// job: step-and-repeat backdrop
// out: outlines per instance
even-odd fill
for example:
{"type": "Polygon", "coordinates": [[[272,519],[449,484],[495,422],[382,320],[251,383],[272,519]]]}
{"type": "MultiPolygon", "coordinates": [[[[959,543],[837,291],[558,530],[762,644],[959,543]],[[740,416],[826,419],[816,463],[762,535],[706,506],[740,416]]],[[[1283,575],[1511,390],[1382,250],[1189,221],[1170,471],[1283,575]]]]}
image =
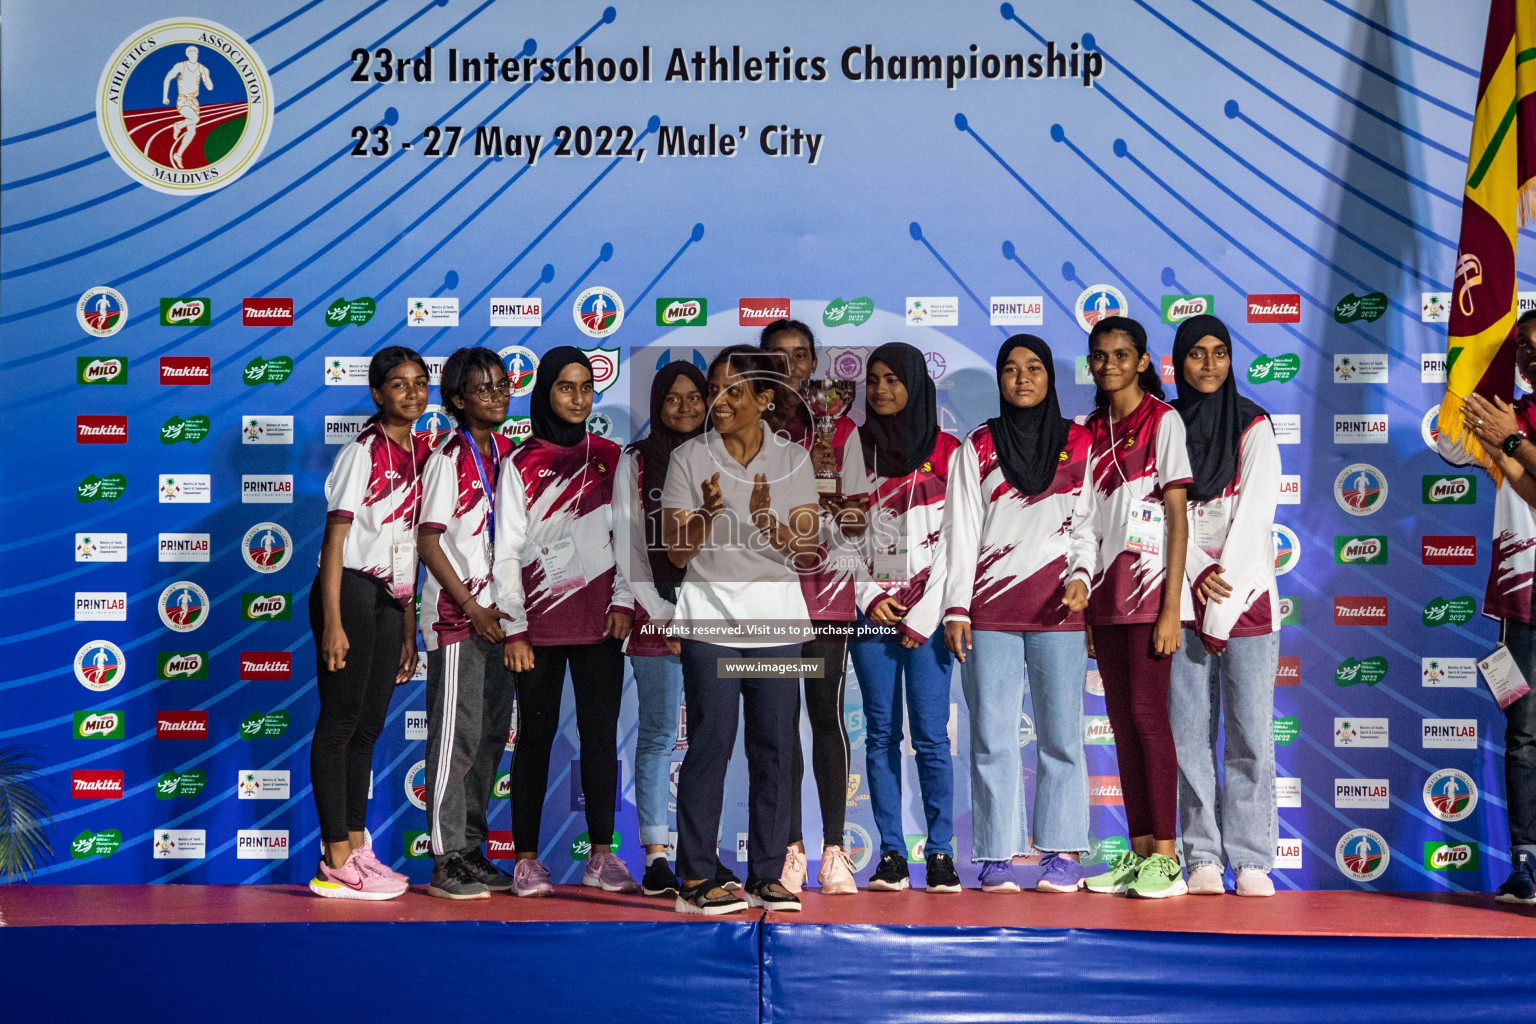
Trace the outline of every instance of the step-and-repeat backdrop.
{"type": "MultiPolygon", "coordinates": [[[[1448,467],[1432,451],[1485,4],[1315,0],[1302,12],[1265,3],[1048,3],[510,4],[482,0],[122,4],[21,0],[7,5],[0,96],[0,364],[5,382],[1,559],[6,600],[0,741],[36,751],[56,824],[45,882],[302,882],[320,847],[306,763],[318,699],[306,610],[325,516],[322,484],[332,458],[369,412],[367,357],[388,343],[414,346],[436,367],[456,347],[490,346],[521,373],[556,343],[585,348],[598,371],[592,430],[624,442],[645,430],[647,383],[659,363],[754,338],[761,325],[785,313],[814,326],[825,372],[858,376],[867,349],[896,339],[920,346],[940,387],[943,427],[961,435],[997,409],[991,362],[1004,336],[1030,330],[1053,344],[1064,409],[1089,410],[1085,325],[1115,311],[1143,320],[1165,371],[1176,322],[1205,310],[1230,324],[1241,386],[1274,414],[1286,477],[1274,539],[1286,617],[1275,705],[1280,885],[1305,888],[1486,890],[1507,872],[1501,716],[1474,668],[1497,634],[1478,614],[1489,558],[1493,489],[1487,476],[1448,467]]],[[[399,687],[375,759],[369,829],[386,859],[424,881],[424,681],[399,687]]],[[[546,806],[543,847],[557,882],[576,880],[587,850],[569,696],[546,806]]],[[[1095,672],[1083,696],[1095,859],[1127,846],[1114,749],[1095,672]]],[[[843,709],[854,750],[846,841],[864,879],[878,851],[863,764],[863,719],[856,680],[843,709]]],[[[959,860],[970,871],[967,711],[955,679],[951,718],[959,860]]],[[[638,866],[631,759],[636,715],[632,684],[625,695],[618,850],[638,866]]],[[[726,809],[725,858],[746,828],[746,777],[737,758],[726,809]]],[[[511,856],[505,781],[514,735],[493,798],[491,856],[511,856]]],[[[921,860],[922,816],[910,755],[905,768],[908,847],[921,860]]],[[[1020,719],[1021,765],[1033,800],[1034,724],[1020,719]]],[[[505,430],[526,433],[526,385],[505,430]]],[[[815,789],[806,779],[807,835],[818,835],[815,789]]],[[[434,407],[419,428],[446,425],[434,407]]]]}

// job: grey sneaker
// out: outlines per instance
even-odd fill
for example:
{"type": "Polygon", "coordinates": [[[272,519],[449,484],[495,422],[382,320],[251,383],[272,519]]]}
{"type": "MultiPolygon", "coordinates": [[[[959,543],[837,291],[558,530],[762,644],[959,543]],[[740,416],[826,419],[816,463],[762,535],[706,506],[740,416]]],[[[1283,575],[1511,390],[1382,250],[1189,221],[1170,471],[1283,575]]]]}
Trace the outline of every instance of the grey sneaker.
{"type": "Polygon", "coordinates": [[[614,853],[594,853],[589,856],[582,882],[584,886],[599,888],[607,892],[622,893],[633,893],[638,891],[639,887],[623,862],[614,853]]]}
{"type": "Polygon", "coordinates": [[[1210,863],[1202,863],[1190,870],[1187,885],[1189,894],[1198,895],[1225,895],[1223,869],[1218,865],[1210,863]]]}
{"type": "Polygon", "coordinates": [[[478,845],[463,854],[463,861],[470,874],[492,892],[504,892],[512,890],[515,886],[514,878],[501,870],[488,859],[478,845]]]}
{"type": "Polygon", "coordinates": [[[1238,896],[1247,897],[1269,897],[1275,895],[1275,889],[1268,873],[1256,868],[1243,868],[1238,872],[1236,882],[1236,892],[1238,896]]]}
{"type": "Polygon", "coordinates": [[[435,868],[427,892],[432,896],[454,900],[487,899],[490,894],[486,886],[475,878],[461,856],[453,854],[435,868]]]}

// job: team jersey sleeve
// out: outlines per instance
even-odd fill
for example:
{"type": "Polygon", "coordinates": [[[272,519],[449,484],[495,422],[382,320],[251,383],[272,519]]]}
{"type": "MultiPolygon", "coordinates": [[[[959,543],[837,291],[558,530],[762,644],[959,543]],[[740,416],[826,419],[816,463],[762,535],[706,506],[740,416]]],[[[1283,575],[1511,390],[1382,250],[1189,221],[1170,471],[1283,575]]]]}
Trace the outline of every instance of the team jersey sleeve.
{"type": "Polygon", "coordinates": [[[440,449],[429,455],[422,470],[421,485],[421,506],[419,516],[419,526],[445,530],[456,509],[458,490],[458,476],[453,458],[440,449]]]}
{"type": "Polygon", "coordinates": [[[616,563],[627,582],[633,597],[651,620],[658,623],[670,621],[674,613],[674,606],[662,598],[655,587],[650,568],[644,509],[640,493],[640,469],[638,459],[633,453],[626,452],[621,457],[615,481],[614,511],[615,517],[614,536],[616,563]]]}
{"type": "Polygon", "coordinates": [[[496,487],[497,530],[494,545],[493,577],[495,582],[497,607],[511,617],[504,627],[507,643],[528,639],[528,623],[522,569],[522,555],[529,525],[526,495],[521,474],[515,464],[503,466],[496,487]]]}
{"type": "MultiPolygon", "coordinates": [[[[948,551],[950,544],[950,523],[947,510],[940,515],[938,536],[932,552],[928,578],[921,597],[905,616],[903,622],[904,630],[916,639],[925,642],[941,624],[944,610],[944,590],[948,575],[948,551]]],[[[951,455],[951,466],[958,455],[951,455]]]]}
{"type": "Polygon", "coordinates": [[[968,440],[954,453],[949,470],[945,514],[945,527],[949,536],[947,550],[948,563],[943,598],[943,621],[969,622],[985,507],[982,497],[978,454],[972,441],[968,440]]]}
{"type": "MultiPolygon", "coordinates": [[[[620,558],[619,540],[627,535],[627,524],[620,516],[615,501],[611,499],[603,509],[609,528],[608,545],[614,561],[614,577],[608,612],[634,616],[634,599],[629,580],[629,565],[620,558]]],[[[613,475],[617,478],[625,458],[622,453],[613,475]]],[[[614,486],[620,482],[615,478],[614,486]]]]}
{"type": "Polygon", "coordinates": [[[1161,488],[1187,487],[1193,476],[1186,445],[1186,435],[1182,419],[1176,412],[1168,411],[1159,422],[1155,441],[1158,482],[1161,488]]]}
{"type": "Polygon", "coordinates": [[[1093,480],[1092,458],[1090,454],[1083,482],[1072,511],[1071,532],[1068,548],[1068,566],[1067,583],[1079,578],[1091,593],[1093,582],[1098,570],[1101,544],[1097,488],[1093,480]]]}
{"type": "Polygon", "coordinates": [[[354,441],[343,446],[337,455],[326,481],[327,514],[351,520],[360,512],[366,499],[372,476],[372,454],[370,445],[354,441]]]}
{"type": "Polygon", "coordinates": [[[1268,419],[1257,421],[1244,435],[1240,448],[1240,486],[1221,554],[1220,568],[1233,593],[1221,603],[1206,606],[1202,625],[1204,634],[1214,640],[1227,641],[1234,625],[1262,591],[1267,590],[1274,557],[1273,526],[1280,485],[1281,468],[1277,442],[1268,419]]]}
{"type": "Polygon", "coordinates": [[[845,498],[852,498],[866,495],[870,491],[868,474],[863,454],[863,448],[859,429],[855,426],[850,432],[845,441],[841,462],[840,487],[845,498]]]}

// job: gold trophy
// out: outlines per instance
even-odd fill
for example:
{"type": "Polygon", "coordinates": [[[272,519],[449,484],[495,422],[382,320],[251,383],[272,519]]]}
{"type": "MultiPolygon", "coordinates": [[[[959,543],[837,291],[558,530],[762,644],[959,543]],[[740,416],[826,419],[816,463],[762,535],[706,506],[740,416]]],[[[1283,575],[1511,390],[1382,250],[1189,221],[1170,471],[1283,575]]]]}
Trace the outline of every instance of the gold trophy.
{"type": "MultiPolygon", "coordinates": [[[[835,420],[849,409],[855,394],[855,382],[844,379],[810,379],[803,382],[801,395],[811,413],[816,443],[831,447],[835,436],[835,420]]],[[[829,496],[839,496],[840,482],[835,468],[816,471],[816,487],[819,494],[829,496]]]]}

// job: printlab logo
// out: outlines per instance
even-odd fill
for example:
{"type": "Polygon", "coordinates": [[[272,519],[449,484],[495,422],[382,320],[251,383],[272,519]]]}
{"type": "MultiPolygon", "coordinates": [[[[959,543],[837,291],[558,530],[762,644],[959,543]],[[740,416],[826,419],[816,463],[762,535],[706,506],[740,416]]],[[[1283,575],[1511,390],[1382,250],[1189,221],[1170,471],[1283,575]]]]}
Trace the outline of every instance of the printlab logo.
{"type": "Polygon", "coordinates": [[[490,298],[489,303],[489,325],[493,327],[512,326],[542,326],[542,299],[538,297],[528,298],[490,298]]]}
{"type": "Polygon", "coordinates": [[[243,474],[241,487],[242,503],[272,503],[291,504],[293,499],[293,476],[288,474],[243,474]]]}
{"type": "Polygon", "coordinates": [[[1443,769],[1431,775],[1423,787],[1423,799],[1425,807],[1435,817],[1443,821],[1454,822],[1464,820],[1475,810],[1478,800],[1478,789],[1471,777],[1458,769],[1443,769]]]}
{"type": "Polygon", "coordinates": [[[78,592],[74,592],[74,621],[126,621],[126,592],[78,592]]]}
{"type": "Polygon", "coordinates": [[[126,301],[120,293],[110,287],[98,286],[89,289],[81,296],[76,309],[77,321],[82,330],[95,337],[109,337],[117,333],[126,323],[128,311],[126,301]]]}
{"type": "Polygon", "coordinates": [[[1388,444],[1389,418],[1388,414],[1371,414],[1337,414],[1333,416],[1334,436],[1334,444],[1388,444]]]}
{"type": "Polygon", "coordinates": [[[1334,807],[1342,809],[1390,809],[1390,783],[1388,779],[1352,779],[1335,779],[1334,788],[1334,807]]]}
{"type": "MultiPolygon", "coordinates": [[[[211,325],[211,307],[208,297],[199,298],[160,298],[160,325],[165,326],[186,327],[211,325]]],[[[162,383],[164,374],[162,370],[162,383]]]]}
{"type": "Polygon", "coordinates": [[[1334,488],[1336,502],[1345,512],[1358,516],[1369,515],[1379,510],[1385,502],[1388,494],[1387,480],[1380,470],[1370,464],[1350,464],[1336,477],[1334,488]]]}
{"type": "Polygon", "coordinates": [[[1446,353],[1422,353],[1421,358],[1421,383],[1432,384],[1446,384],[1448,373],[1448,359],[1446,353]]]}
{"type": "Polygon", "coordinates": [[[1261,354],[1250,363],[1247,373],[1248,381],[1253,384],[1270,383],[1286,383],[1299,374],[1301,366],[1300,357],[1293,353],[1285,353],[1273,357],[1261,354]]]}
{"type": "Polygon", "coordinates": [[[194,18],[172,18],[147,25],[128,36],[105,63],[97,88],[96,119],[105,146],[117,165],[134,180],[156,191],[181,196],[210,192],[230,184],[253,166],[270,136],[276,106],[270,80],[261,59],[246,41],[218,23],[194,18]]]}
{"type": "Polygon", "coordinates": [[[126,475],[119,473],[114,473],[104,477],[89,474],[77,486],[77,502],[84,504],[98,501],[115,502],[125,493],[127,485],[126,475]]]}
{"type": "Polygon", "coordinates": [[[588,336],[595,338],[605,338],[617,331],[622,325],[624,317],[624,305],[617,293],[609,288],[599,286],[587,289],[579,294],[572,307],[573,319],[578,329],[588,336]]]}
{"type": "Polygon", "coordinates": [[[73,669],[77,680],[88,689],[97,692],[110,690],[121,682],[125,668],[125,658],[123,652],[113,643],[102,640],[92,640],[80,647],[73,661],[73,669]]]}
{"type": "Polygon", "coordinates": [[[369,322],[376,312],[377,307],[375,299],[370,296],[349,300],[340,297],[329,305],[325,314],[325,324],[332,328],[350,325],[360,326],[369,322]]]}
{"type": "Polygon", "coordinates": [[[657,298],[656,303],[656,326],[673,327],[702,327],[707,325],[707,298],[657,298]]]}
{"type": "Polygon", "coordinates": [[[126,385],[128,381],[128,360],[123,357],[97,357],[83,356],[76,359],[77,369],[77,384],[88,385],[126,385]]]}
{"type": "Polygon", "coordinates": [[[1091,331],[1094,325],[1104,318],[1111,316],[1129,316],[1129,306],[1122,292],[1108,284],[1095,284],[1087,287],[1077,298],[1074,311],[1077,321],[1084,331],[1091,331]]]}
{"type": "Polygon", "coordinates": [[[289,854],[289,834],[287,830],[255,830],[239,829],[237,833],[237,859],[286,860],[289,854]]]}
{"type": "Polygon", "coordinates": [[[1381,835],[1369,829],[1360,828],[1346,832],[1338,841],[1335,852],[1336,863],[1340,871],[1347,877],[1360,882],[1372,881],[1381,875],[1387,868],[1390,862],[1390,850],[1381,835]]]}
{"type": "Polygon", "coordinates": [[[281,525],[270,522],[262,522],[254,525],[246,533],[242,542],[242,553],[248,567],[260,573],[275,573],[285,566],[292,547],[291,537],[281,525]]]}
{"type": "Polygon", "coordinates": [[[991,296],[989,303],[989,318],[991,326],[1037,326],[1043,324],[1043,296],[991,296]]]}

